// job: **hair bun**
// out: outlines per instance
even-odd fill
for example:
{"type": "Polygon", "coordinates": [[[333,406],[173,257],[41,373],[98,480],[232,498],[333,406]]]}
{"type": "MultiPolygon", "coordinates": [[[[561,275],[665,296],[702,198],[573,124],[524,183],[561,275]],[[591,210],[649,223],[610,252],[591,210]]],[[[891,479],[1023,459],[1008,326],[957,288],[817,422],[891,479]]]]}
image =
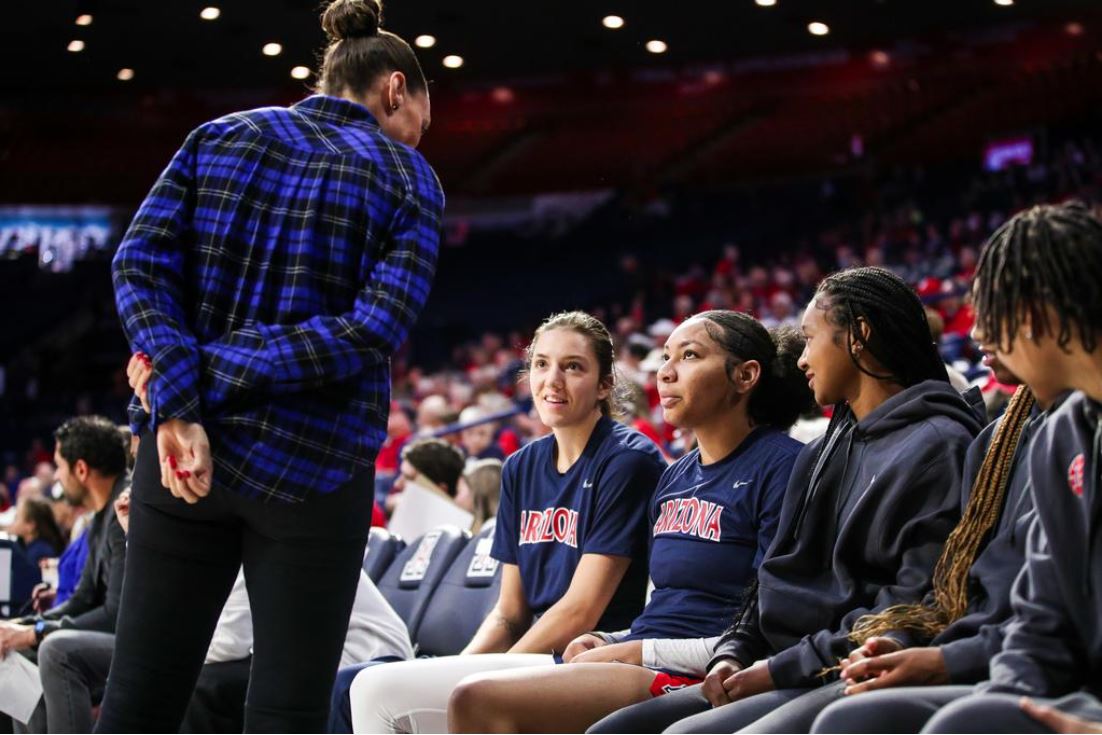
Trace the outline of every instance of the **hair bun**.
{"type": "Polygon", "coordinates": [[[382,9],[379,0],[334,0],[324,11],[321,21],[323,29],[332,42],[351,38],[376,36],[378,33],[382,18],[382,9]]]}

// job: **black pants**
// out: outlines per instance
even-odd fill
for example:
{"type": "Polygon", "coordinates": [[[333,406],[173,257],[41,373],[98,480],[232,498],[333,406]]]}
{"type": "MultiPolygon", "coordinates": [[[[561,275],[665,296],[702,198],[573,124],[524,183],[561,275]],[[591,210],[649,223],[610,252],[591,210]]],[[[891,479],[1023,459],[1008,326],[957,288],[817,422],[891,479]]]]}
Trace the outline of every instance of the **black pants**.
{"type": "Polygon", "coordinates": [[[660,733],[682,720],[712,710],[711,705],[702,692],[703,684],[697,684],[623,708],[603,718],[588,729],[587,733],[660,733]]]}
{"type": "MultiPolygon", "coordinates": [[[[1046,733],[1053,732],[1050,728],[1026,714],[1020,707],[1020,696],[1000,693],[975,694],[950,703],[938,711],[926,724],[923,733],[1046,733]]],[[[1102,721],[1102,702],[1090,692],[1080,691],[1056,699],[1046,698],[1035,698],[1036,704],[1051,707],[1064,714],[1073,716],[1095,724],[1102,721]]]]}
{"type": "Polygon", "coordinates": [[[97,732],[177,732],[199,675],[212,632],[239,568],[243,565],[252,611],[254,651],[245,711],[245,731],[282,732],[322,732],[326,725],[330,695],[341,654],[370,525],[372,472],[366,472],[331,493],[315,494],[302,503],[286,504],[246,499],[215,486],[210,495],[190,506],[161,486],[155,438],[148,433],[142,439],[133,478],[130,532],[115,655],[98,724],[97,732]]]}
{"type": "Polygon", "coordinates": [[[241,733],[244,728],[244,714],[251,664],[251,657],[239,660],[205,664],[202,669],[184,719],[180,733],[241,733]]]}

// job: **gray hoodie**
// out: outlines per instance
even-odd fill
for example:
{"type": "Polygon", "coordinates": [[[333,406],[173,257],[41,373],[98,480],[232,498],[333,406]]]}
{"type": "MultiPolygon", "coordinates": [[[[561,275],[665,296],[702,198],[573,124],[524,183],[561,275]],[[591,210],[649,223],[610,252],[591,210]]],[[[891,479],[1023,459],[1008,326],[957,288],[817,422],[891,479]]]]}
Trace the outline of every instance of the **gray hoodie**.
{"type": "Polygon", "coordinates": [[[797,458],[785,496],[777,534],[759,570],[757,599],[717,645],[712,663],[728,657],[745,666],[765,656],[776,688],[816,687],[826,681],[819,675],[853,649],[847,634],[858,617],[896,604],[920,601],[930,587],[932,571],[944,542],[960,517],[960,481],[966,450],[982,427],[976,411],[945,381],[928,380],[898,393],[857,423],[851,416],[841,417],[834,431],[808,445],[797,458]]]}
{"type": "Polygon", "coordinates": [[[1076,392],[1047,420],[1030,447],[1030,474],[1036,517],[1029,529],[1025,565],[1012,590],[1013,619],[1008,624],[1002,650],[990,663],[990,681],[980,685],[981,690],[1054,698],[1083,688],[1096,696],[1102,694],[1102,545],[1098,544],[1102,509],[1099,482],[1100,442],[1102,438],[1102,405],[1076,392]]]}

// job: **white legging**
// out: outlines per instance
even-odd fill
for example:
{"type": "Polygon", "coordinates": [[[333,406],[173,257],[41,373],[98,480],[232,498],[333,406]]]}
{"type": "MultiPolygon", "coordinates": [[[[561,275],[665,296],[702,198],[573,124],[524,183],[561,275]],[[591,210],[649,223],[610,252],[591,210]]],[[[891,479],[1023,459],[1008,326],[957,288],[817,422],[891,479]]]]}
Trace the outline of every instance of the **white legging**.
{"type": "Polygon", "coordinates": [[[447,704],[452,691],[463,678],[477,673],[552,664],[552,656],[545,654],[511,654],[501,653],[442,657],[396,662],[366,668],[355,677],[350,690],[350,702],[354,733],[447,733],[447,704]]]}

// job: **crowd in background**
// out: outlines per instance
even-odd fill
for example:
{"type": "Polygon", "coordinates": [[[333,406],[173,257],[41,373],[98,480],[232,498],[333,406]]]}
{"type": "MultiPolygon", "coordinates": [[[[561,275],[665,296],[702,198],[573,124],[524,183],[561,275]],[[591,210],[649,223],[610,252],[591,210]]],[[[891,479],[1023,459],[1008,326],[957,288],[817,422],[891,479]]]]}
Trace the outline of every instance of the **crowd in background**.
{"type": "MultiPolygon", "coordinates": [[[[712,246],[720,255],[704,265],[690,252],[675,273],[647,265],[646,254],[624,254],[618,275],[630,297],[616,303],[588,305],[589,311],[608,324],[618,345],[618,369],[636,385],[632,414],[626,420],[658,442],[671,458],[682,454],[692,441],[662,422],[654,379],[665,337],[687,316],[708,309],[734,309],[754,315],[767,326],[798,325],[802,311],[825,273],[858,265],[883,265],[898,274],[915,287],[926,306],[945,361],[966,380],[981,383],[997,411],[1012,391],[990,379],[969,336],[973,318],[967,295],[981,244],[1011,214],[1035,203],[1076,198],[1089,202],[1102,202],[1102,152],[1092,139],[1065,141],[1029,166],[973,174],[948,196],[939,179],[920,171],[894,172],[878,180],[877,204],[861,216],[849,216],[854,201],[840,207],[838,221],[815,217],[818,226],[795,243],[754,242],[749,248],[734,240],[712,246]]],[[[393,397],[388,440],[377,461],[377,499],[382,503],[400,469],[400,451],[410,437],[441,436],[472,458],[503,458],[546,430],[533,414],[523,373],[526,324],[506,333],[489,332],[454,346],[446,366],[428,370],[401,356],[394,362],[393,397]],[[485,423],[462,432],[454,428],[481,421],[485,423]]],[[[0,511],[9,509],[21,494],[49,495],[52,479],[52,452],[47,438],[31,435],[23,447],[4,447],[0,511]]],[[[70,414],[104,413],[103,400],[80,396],[70,414]]],[[[832,181],[823,180],[820,195],[827,207],[839,195],[832,181]]]]}

